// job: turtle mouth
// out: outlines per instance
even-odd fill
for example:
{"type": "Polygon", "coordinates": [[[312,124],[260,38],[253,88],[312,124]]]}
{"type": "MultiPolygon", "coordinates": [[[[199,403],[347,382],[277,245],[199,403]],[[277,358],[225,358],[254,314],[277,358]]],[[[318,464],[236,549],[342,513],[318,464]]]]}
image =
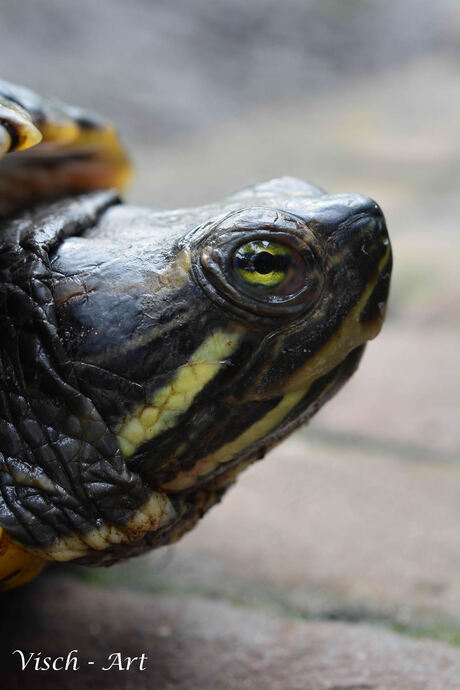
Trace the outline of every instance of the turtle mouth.
{"type": "Polygon", "coordinates": [[[360,323],[368,325],[374,322],[378,327],[377,334],[381,327],[385,319],[388,301],[393,260],[391,247],[388,236],[385,229],[385,236],[381,237],[386,250],[385,255],[379,266],[378,273],[378,278],[370,295],[362,310],[360,317],[360,323]]]}

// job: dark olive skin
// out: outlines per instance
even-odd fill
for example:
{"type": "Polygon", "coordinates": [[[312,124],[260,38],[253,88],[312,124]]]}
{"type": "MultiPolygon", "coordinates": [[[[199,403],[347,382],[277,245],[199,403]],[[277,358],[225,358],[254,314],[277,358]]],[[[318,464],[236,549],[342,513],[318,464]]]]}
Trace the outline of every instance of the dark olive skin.
{"type": "MultiPolygon", "coordinates": [[[[169,211],[123,205],[113,191],[90,191],[7,213],[0,225],[0,310],[2,314],[0,424],[0,527],[19,545],[43,559],[105,565],[177,539],[217,502],[241,470],[309,418],[345,383],[357,367],[367,341],[379,333],[385,314],[391,270],[391,251],[383,215],[375,201],[358,194],[327,194],[311,184],[290,177],[253,186],[210,206],[169,211]]],[[[48,158],[51,176],[71,159],[48,158]]],[[[72,191],[82,179],[72,176],[72,191]]]]}
{"type": "MultiPolygon", "coordinates": [[[[375,273],[389,243],[381,211],[373,201],[360,195],[327,195],[301,181],[288,178],[256,186],[215,205],[181,211],[156,211],[120,205],[109,209],[90,233],[64,241],[52,257],[52,270],[57,275],[53,288],[59,324],[68,350],[99,409],[111,427],[115,429],[121,417],[136,405],[145,403],[174,370],[183,365],[209,333],[234,322],[245,330],[239,348],[228,361],[223,394],[253,397],[267,401],[283,393],[283,384],[337,331],[375,273]],[[244,292],[232,272],[231,257],[235,246],[259,236],[294,246],[305,255],[305,283],[292,298],[244,292]],[[156,285],[185,251],[189,255],[190,269],[179,288],[149,291],[149,285],[156,285]],[[97,398],[102,386],[97,367],[123,378],[111,380],[110,390],[120,384],[120,392],[116,396],[97,398]],[[126,349],[126,341],[142,340],[142,344],[126,349]],[[166,323],[160,344],[157,332],[166,323]]],[[[173,428],[160,440],[140,448],[131,461],[155,474],[161,471],[157,445],[167,445],[169,454],[181,439],[173,428]]],[[[379,302],[367,302],[361,323],[380,325],[383,316],[389,273],[388,264],[376,283],[373,294],[381,293],[379,302]]],[[[190,410],[190,426],[196,425],[190,410]]],[[[203,401],[197,404],[203,416],[203,401]]]]}

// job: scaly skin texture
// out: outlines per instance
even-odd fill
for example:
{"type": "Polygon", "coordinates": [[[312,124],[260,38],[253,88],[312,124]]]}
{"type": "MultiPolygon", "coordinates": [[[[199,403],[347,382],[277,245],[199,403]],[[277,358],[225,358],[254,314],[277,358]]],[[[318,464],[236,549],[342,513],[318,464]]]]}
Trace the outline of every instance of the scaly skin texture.
{"type": "MultiPolygon", "coordinates": [[[[391,251],[383,217],[375,202],[358,194],[329,195],[302,180],[283,178],[252,187],[209,206],[169,211],[123,206],[114,192],[95,191],[43,204],[12,216],[7,191],[0,195],[7,216],[0,224],[0,310],[4,326],[0,340],[1,389],[0,404],[0,527],[17,546],[16,565],[24,558],[23,568],[13,576],[0,554],[0,577],[7,587],[33,576],[42,559],[97,565],[111,563],[179,539],[224,494],[239,472],[309,418],[346,382],[358,365],[366,342],[379,332],[384,316],[391,270],[391,251]]],[[[71,172],[66,193],[101,187],[102,176],[94,176],[94,155],[84,153],[78,178],[71,172]]],[[[99,153],[107,170],[120,171],[126,159],[119,154],[112,131],[109,148],[103,135],[99,153]]],[[[68,152],[58,160],[45,149],[33,178],[67,164],[73,172],[75,161],[68,152]]],[[[42,111],[41,128],[57,134],[56,113],[36,95],[42,111]]],[[[29,175],[30,164],[21,158],[9,167],[29,175]]],[[[46,196],[60,196],[63,191],[49,186],[47,177],[46,196]]],[[[32,203],[33,196],[22,196],[21,205],[32,203]]],[[[36,113],[27,127],[40,124],[36,113]]],[[[12,147],[11,121],[7,133],[12,147]]]]}

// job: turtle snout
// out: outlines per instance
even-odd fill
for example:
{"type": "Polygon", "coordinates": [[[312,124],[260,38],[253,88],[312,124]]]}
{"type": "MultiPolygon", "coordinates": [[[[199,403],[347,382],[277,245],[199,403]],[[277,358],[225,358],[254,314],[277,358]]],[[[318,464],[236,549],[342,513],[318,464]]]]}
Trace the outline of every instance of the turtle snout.
{"type": "Polygon", "coordinates": [[[333,263],[339,259],[343,269],[337,273],[338,283],[350,290],[356,289],[356,299],[360,306],[360,322],[382,323],[385,314],[388,297],[392,265],[392,253],[384,216],[378,205],[371,199],[358,195],[353,208],[348,217],[340,225],[337,231],[331,236],[329,260],[333,263]]]}
{"type": "Polygon", "coordinates": [[[359,273],[363,276],[367,276],[376,269],[383,255],[389,251],[389,239],[383,214],[379,206],[370,198],[359,194],[335,195],[328,213],[320,221],[319,231],[325,242],[326,252],[330,264],[339,264],[359,273]]]}
{"type": "Polygon", "coordinates": [[[387,250],[389,243],[389,239],[384,218],[378,206],[363,206],[354,214],[350,218],[344,225],[339,232],[342,236],[342,241],[348,245],[349,250],[354,253],[356,262],[364,264],[369,263],[374,265],[379,261],[381,254],[387,250]]]}
{"type": "Polygon", "coordinates": [[[362,311],[361,320],[372,320],[377,316],[382,320],[385,310],[391,272],[391,249],[383,213],[377,204],[371,199],[365,196],[348,194],[331,196],[330,205],[320,219],[315,231],[322,240],[325,252],[325,270],[330,293],[335,295],[335,303],[338,309],[344,311],[356,306],[362,311]]]}

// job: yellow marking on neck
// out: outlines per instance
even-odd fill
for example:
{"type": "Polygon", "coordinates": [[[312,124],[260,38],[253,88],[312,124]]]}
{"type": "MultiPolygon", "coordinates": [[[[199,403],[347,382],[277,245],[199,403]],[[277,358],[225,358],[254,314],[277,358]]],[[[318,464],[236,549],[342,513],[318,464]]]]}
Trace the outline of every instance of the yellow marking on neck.
{"type": "Polygon", "coordinates": [[[165,493],[152,492],[148,500],[133,516],[125,525],[116,525],[112,523],[104,523],[90,531],[86,533],[72,533],[61,537],[50,546],[41,548],[39,552],[43,554],[43,559],[64,562],[80,558],[94,551],[103,551],[114,544],[126,544],[142,539],[145,534],[156,530],[172,522],[177,518],[177,513],[165,493]]]}
{"type": "Polygon", "coordinates": [[[306,393],[307,389],[292,391],[285,395],[275,408],[271,410],[262,418],[253,424],[239,436],[231,442],[224,445],[214,452],[199,460],[191,470],[181,471],[174,479],[163,486],[166,491],[182,491],[192,486],[198,478],[211,472],[221,463],[226,461],[244,450],[271,432],[275,427],[279,425],[306,393]]]}
{"type": "Polygon", "coordinates": [[[191,356],[188,363],[178,369],[170,382],[156,392],[150,405],[140,407],[125,419],[117,430],[117,437],[120,449],[126,458],[132,456],[137,447],[174,425],[178,417],[189,409],[195,397],[218,372],[226,361],[227,357],[235,350],[241,336],[241,331],[225,331],[221,330],[210,335],[191,356]]]}

